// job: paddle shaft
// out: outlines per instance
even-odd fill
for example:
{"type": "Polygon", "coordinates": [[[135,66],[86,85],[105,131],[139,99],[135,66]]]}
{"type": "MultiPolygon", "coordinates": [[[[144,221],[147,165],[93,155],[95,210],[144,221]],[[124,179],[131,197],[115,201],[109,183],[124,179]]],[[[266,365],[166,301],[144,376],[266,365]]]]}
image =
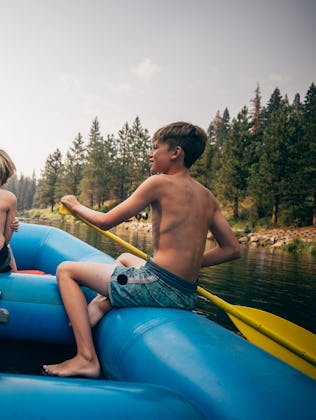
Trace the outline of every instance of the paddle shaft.
{"type": "MultiPolygon", "coordinates": [[[[217,296],[206,290],[200,286],[198,286],[197,290],[200,295],[206,298],[221,309],[237,318],[246,324],[253,328],[273,341],[274,341],[313,365],[316,366],[316,358],[309,354],[299,346],[281,336],[272,330],[264,326],[260,323],[245,314],[239,309],[235,308],[234,305],[230,304],[217,296]]],[[[100,228],[79,215],[75,214],[61,204],[60,213],[74,216],[92,228],[116,242],[135,255],[143,259],[147,259],[147,254],[132,245],[109,231],[105,231],[100,228]]],[[[251,338],[246,337],[251,341],[251,338]]]]}

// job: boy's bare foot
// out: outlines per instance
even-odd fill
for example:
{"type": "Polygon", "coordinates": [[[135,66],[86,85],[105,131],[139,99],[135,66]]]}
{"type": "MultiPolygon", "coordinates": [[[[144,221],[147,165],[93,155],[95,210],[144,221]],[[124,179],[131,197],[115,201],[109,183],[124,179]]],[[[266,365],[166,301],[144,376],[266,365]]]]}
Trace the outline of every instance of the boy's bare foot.
{"type": "Polygon", "coordinates": [[[76,355],[75,357],[64,362],[58,364],[48,365],[43,365],[43,370],[45,374],[53,376],[68,377],[79,376],[81,377],[96,378],[100,376],[100,367],[99,363],[97,359],[89,360],[86,359],[80,355],[76,355]]]}

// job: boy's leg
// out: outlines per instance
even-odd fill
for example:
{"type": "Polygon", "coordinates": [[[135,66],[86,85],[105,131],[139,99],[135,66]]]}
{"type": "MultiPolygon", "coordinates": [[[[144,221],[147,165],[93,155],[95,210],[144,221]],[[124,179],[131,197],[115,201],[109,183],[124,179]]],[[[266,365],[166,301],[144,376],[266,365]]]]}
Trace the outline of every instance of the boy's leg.
{"type": "Polygon", "coordinates": [[[115,266],[111,265],[71,262],[65,262],[60,265],[57,272],[57,278],[62,299],[71,324],[73,329],[77,346],[77,353],[75,357],[59,364],[49,365],[42,366],[47,374],[59,376],[79,376],[95,377],[99,376],[100,370],[99,362],[95,350],[89,320],[86,300],[80,286],[87,286],[108,297],[108,282],[115,266]]]}
{"type": "Polygon", "coordinates": [[[123,253],[118,257],[116,261],[118,265],[122,265],[128,267],[134,267],[138,268],[144,265],[146,261],[145,260],[130,253],[123,253]]]}
{"type": "MultiPolygon", "coordinates": [[[[108,298],[99,294],[88,304],[88,310],[90,325],[93,328],[101,319],[111,308],[111,305],[108,298]]],[[[145,264],[144,260],[132,254],[128,253],[123,253],[118,257],[116,261],[116,265],[120,265],[128,267],[130,266],[135,267],[139,267],[145,264]]]]}
{"type": "Polygon", "coordinates": [[[11,257],[11,261],[10,264],[11,268],[11,272],[17,272],[17,268],[15,259],[11,248],[9,244],[8,247],[11,257]]]}
{"type": "Polygon", "coordinates": [[[104,315],[112,309],[111,303],[109,302],[108,298],[100,294],[98,294],[88,305],[88,315],[89,319],[90,327],[94,327],[102,318],[104,315]]]}

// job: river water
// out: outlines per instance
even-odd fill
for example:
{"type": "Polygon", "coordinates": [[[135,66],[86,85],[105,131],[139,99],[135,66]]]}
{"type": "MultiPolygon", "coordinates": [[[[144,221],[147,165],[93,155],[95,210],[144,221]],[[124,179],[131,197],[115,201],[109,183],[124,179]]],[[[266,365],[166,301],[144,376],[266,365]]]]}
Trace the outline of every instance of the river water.
{"type": "MultiPolygon", "coordinates": [[[[253,248],[244,246],[242,250],[242,258],[236,261],[202,269],[199,278],[201,286],[230,303],[257,308],[277,315],[316,333],[316,313],[315,309],[316,297],[316,277],[315,272],[316,258],[308,255],[297,255],[276,249],[262,248],[253,248]]],[[[120,246],[101,234],[77,221],[62,221],[54,225],[78,237],[84,241],[109,254],[115,258],[125,250],[120,246]]],[[[144,252],[151,254],[151,235],[143,229],[135,230],[118,227],[112,232],[144,252]]],[[[203,297],[199,296],[195,311],[234,331],[236,329],[225,312],[203,297]]],[[[208,242],[207,247],[213,246],[213,242],[208,242]]]]}

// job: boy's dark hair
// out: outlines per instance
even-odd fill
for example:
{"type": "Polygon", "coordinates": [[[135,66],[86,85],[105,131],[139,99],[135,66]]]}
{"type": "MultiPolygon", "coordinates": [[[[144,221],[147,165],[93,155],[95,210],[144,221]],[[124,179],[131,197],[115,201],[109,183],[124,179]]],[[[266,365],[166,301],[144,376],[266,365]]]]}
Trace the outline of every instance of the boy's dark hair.
{"type": "Polygon", "coordinates": [[[205,148],[207,140],[207,136],[204,130],[199,127],[189,123],[183,122],[175,122],[161,128],[153,135],[153,141],[164,142],[168,144],[170,148],[174,148],[180,145],[184,152],[184,164],[186,168],[190,168],[195,161],[201,156],[205,148]]]}

